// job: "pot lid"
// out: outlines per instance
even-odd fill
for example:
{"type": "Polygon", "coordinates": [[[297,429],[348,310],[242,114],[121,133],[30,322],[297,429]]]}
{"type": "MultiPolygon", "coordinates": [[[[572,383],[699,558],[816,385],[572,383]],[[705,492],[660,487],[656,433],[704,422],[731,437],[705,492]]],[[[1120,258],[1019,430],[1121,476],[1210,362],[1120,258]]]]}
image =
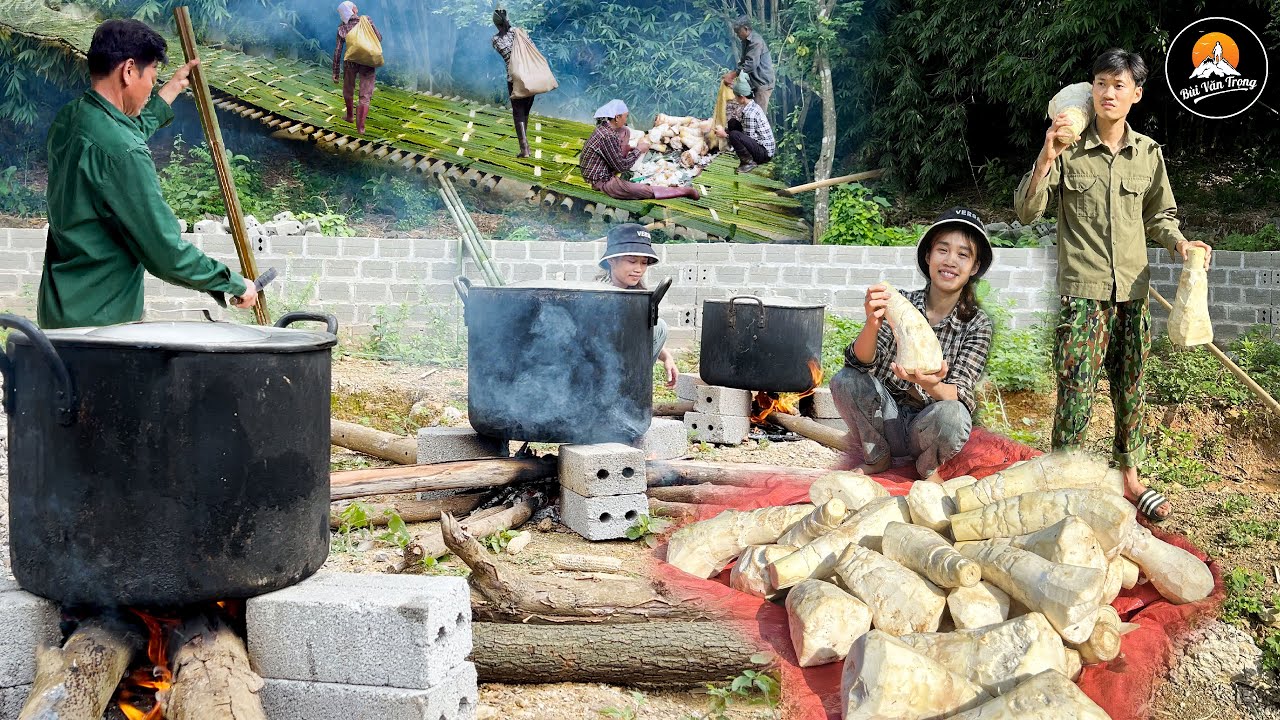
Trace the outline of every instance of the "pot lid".
{"type": "MultiPolygon", "coordinates": [[[[99,327],[62,329],[47,331],[46,336],[56,346],[68,345],[141,349],[163,349],[185,351],[226,353],[279,352],[300,352],[328,348],[336,344],[337,338],[328,332],[288,328],[268,327],[221,322],[193,321],[160,321],[156,322],[139,322],[99,327]]],[[[30,342],[20,332],[11,336],[22,343],[30,342]]]]}
{"type": "Polygon", "coordinates": [[[781,297],[736,296],[732,298],[714,299],[706,299],[703,303],[721,303],[726,304],[732,301],[736,305],[756,305],[758,301],[767,307],[802,309],[825,309],[826,305],[822,303],[806,302],[791,298],[781,297]]]}

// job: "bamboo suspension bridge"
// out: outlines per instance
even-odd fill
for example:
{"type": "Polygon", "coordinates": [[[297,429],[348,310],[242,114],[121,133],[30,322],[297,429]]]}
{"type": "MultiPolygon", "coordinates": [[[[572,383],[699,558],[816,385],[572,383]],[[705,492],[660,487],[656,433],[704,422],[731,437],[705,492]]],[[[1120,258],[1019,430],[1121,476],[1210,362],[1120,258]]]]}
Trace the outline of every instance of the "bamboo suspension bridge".
{"type": "MultiPolygon", "coordinates": [[[[546,116],[531,116],[529,134],[533,157],[519,159],[509,108],[430,93],[416,92],[380,84],[375,93],[364,136],[357,135],[353,123],[346,122],[340,89],[333,84],[329,68],[298,60],[252,56],[224,47],[199,46],[202,65],[219,110],[258,122],[277,136],[307,141],[332,151],[429,175],[442,175],[484,191],[493,191],[564,213],[586,213],[601,221],[662,221],[674,235],[740,242],[808,240],[811,230],[797,199],[778,194],[784,184],[764,177],[735,174],[736,161],[730,152],[722,154],[695,179],[703,194],[702,200],[636,201],[617,200],[591,189],[578,172],[578,153],[593,128],[587,124],[546,116]]],[[[34,0],[18,0],[0,18],[0,38],[11,32],[63,51],[83,63],[97,21],[53,10],[34,0]]],[[[180,48],[175,35],[165,32],[171,55],[180,48]]]]}

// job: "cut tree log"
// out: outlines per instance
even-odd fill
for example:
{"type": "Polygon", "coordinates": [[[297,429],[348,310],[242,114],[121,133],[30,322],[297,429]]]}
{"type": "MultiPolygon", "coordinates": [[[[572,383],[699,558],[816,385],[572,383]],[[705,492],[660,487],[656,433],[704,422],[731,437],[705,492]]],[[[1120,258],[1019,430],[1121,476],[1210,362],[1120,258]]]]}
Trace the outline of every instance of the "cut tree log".
{"type": "Polygon", "coordinates": [[[267,720],[258,694],[264,685],[264,680],[251,669],[244,641],[217,615],[201,613],[185,621],[171,636],[170,644],[173,672],[172,687],[156,694],[168,720],[267,720]]]}
{"type": "MultiPolygon", "coordinates": [[[[529,519],[544,504],[538,495],[533,495],[516,501],[510,508],[472,520],[464,520],[463,524],[467,530],[480,537],[485,537],[501,531],[517,528],[529,519]]],[[[441,525],[430,528],[417,536],[405,547],[403,558],[393,566],[392,571],[401,572],[426,558],[438,558],[450,552],[442,533],[443,524],[447,521],[457,522],[447,513],[441,517],[441,525]]]]}
{"type": "Polygon", "coordinates": [[[349,449],[404,465],[411,465],[417,463],[417,444],[416,439],[374,429],[357,424],[336,419],[331,419],[331,444],[349,449]]]}
{"type": "Polygon", "coordinates": [[[553,477],[557,475],[556,457],[545,458],[499,458],[337,472],[330,475],[331,500],[351,499],[377,495],[439,490],[485,488],[553,477]]]}
{"type": "Polygon", "coordinates": [[[693,401],[678,401],[666,403],[656,403],[653,407],[653,415],[656,417],[683,417],[684,414],[693,411],[695,407],[693,401]]]}
{"type": "Polygon", "coordinates": [[[776,411],[767,416],[767,420],[783,427],[788,430],[803,436],[835,450],[846,451],[852,449],[848,434],[826,426],[811,419],[776,411]]]}
{"type": "Polygon", "coordinates": [[[61,648],[41,647],[36,649],[36,666],[34,683],[19,716],[19,720],[101,720],[108,704],[136,654],[145,647],[145,639],[135,626],[114,619],[92,618],[81,623],[61,648]]]}
{"type": "Polygon", "coordinates": [[[699,485],[661,486],[649,488],[647,492],[649,498],[669,502],[695,504],[729,505],[749,492],[741,488],[704,483],[699,485]]]}
{"type": "Polygon", "coordinates": [[[567,682],[620,684],[634,687],[659,689],[700,687],[709,682],[720,682],[739,675],[745,669],[761,669],[762,652],[724,622],[649,622],[640,631],[633,625],[589,624],[548,625],[478,622],[472,624],[474,650],[472,655],[481,683],[525,684],[567,682]]]}
{"type": "MultiPolygon", "coordinates": [[[[436,500],[399,500],[389,503],[372,503],[367,505],[369,514],[369,526],[374,527],[386,526],[390,519],[389,511],[399,516],[406,523],[417,523],[438,520],[445,511],[455,515],[471,512],[485,497],[484,493],[460,495],[436,500]]],[[[330,526],[334,531],[342,526],[341,512],[346,503],[335,503],[331,508],[330,526]]]]}
{"type": "Polygon", "coordinates": [[[742,487],[759,487],[780,479],[791,481],[798,480],[816,480],[829,472],[828,470],[745,463],[718,463],[702,461],[681,460],[677,461],[654,461],[646,463],[646,479],[649,487],[704,484],[731,485],[742,487]]]}

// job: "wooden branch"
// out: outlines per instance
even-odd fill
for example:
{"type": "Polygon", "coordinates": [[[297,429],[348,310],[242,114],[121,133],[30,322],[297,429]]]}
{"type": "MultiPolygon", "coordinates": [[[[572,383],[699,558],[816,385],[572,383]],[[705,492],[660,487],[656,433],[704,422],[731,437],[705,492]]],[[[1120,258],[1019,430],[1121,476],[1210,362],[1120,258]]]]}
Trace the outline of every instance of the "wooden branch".
{"type": "Polygon", "coordinates": [[[415,438],[396,435],[360,425],[331,418],[331,444],[349,449],[404,465],[414,465],[417,461],[417,443],[415,438]]]}
{"type": "MultiPolygon", "coordinates": [[[[462,514],[472,511],[484,498],[483,492],[425,501],[403,499],[388,503],[373,503],[368,505],[369,513],[369,526],[374,527],[386,526],[390,518],[386,511],[394,512],[406,523],[418,523],[438,520],[445,511],[454,514],[462,514]]],[[[330,527],[335,530],[341,527],[342,521],[340,514],[345,503],[335,503],[331,508],[330,527]]]]}
{"type": "Polygon", "coordinates": [[[694,485],[708,483],[720,485],[733,485],[741,487],[758,487],[778,478],[816,480],[830,470],[745,463],[720,463],[700,461],[676,460],[672,461],[651,461],[646,463],[646,479],[649,487],[680,485],[694,485]]]}
{"type": "Polygon", "coordinates": [[[681,503],[726,505],[741,497],[746,492],[742,488],[705,483],[697,485],[669,486],[661,486],[649,488],[647,493],[650,498],[662,501],[681,503]]]}
{"type": "Polygon", "coordinates": [[[145,647],[145,639],[137,629],[121,621],[92,618],[81,623],[61,648],[43,647],[36,649],[36,667],[34,683],[19,716],[19,720],[101,720],[107,706],[137,653],[145,647]]]}
{"type": "MultiPolygon", "coordinates": [[[[541,507],[534,498],[526,498],[515,503],[510,508],[473,520],[469,519],[462,522],[470,532],[481,538],[501,531],[517,528],[529,519],[541,507]]],[[[445,513],[441,518],[441,525],[427,529],[406,546],[403,558],[392,568],[396,572],[401,572],[426,558],[438,558],[452,551],[448,546],[444,538],[442,529],[446,520],[453,521],[452,514],[445,513]]]]}
{"type": "Polygon", "coordinates": [[[224,622],[217,616],[201,614],[187,620],[173,635],[170,644],[173,672],[173,682],[170,688],[157,694],[167,720],[267,720],[258,694],[264,685],[263,679],[251,669],[244,641],[224,622]]]}
{"type": "Polygon", "coordinates": [[[696,518],[700,510],[700,506],[692,504],[676,502],[671,502],[650,498],[648,502],[650,515],[672,518],[683,522],[683,521],[696,518]]]}
{"type": "Polygon", "coordinates": [[[847,183],[878,178],[883,174],[883,169],[872,170],[808,183],[784,189],[778,190],[777,194],[785,196],[792,196],[796,194],[847,183]]]}
{"type": "Polygon", "coordinates": [[[821,424],[811,419],[796,415],[776,411],[768,415],[767,420],[833,449],[844,451],[851,449],[848,434],[821,424]]]}
{"type": "Polygon", "coordinates": [[[499,458],[337,472],[330,475],[331,500],[351,499],[373,495],[394,494],[423,491],[496,487],[525,481],[549,478],[557,475],[556,457],[550,456],[546,458],[499,458]]]}
{"type": "Polygon", "coordinates": [[[653,409],[653,414],[655,417],[662,416],[666,417],[677,416],[682,417],[685,413],[694,411],[694,403],[691,401],[680,401],[654,404],[653,409]]]}
{"type": "Polygon", "coordinates": [[[552,557],[553,566],[558,570],[574,572],[619,572],[622,568],[622,560],[612,557],[572,554],[557,554],[552,557]]]}
{"type": "Polygon", "coordinates": [[[508,683],[515,684],[569,682],[620,684],[643,688],[691,687],[730,679],[745,670],[761,667],[752,658],[762,653],[725,622],[663,622],[650,622],[638,631],[635,626],[598,624],[542,625],[477,622],[472,625],[474,649],[472,656],[482,683],[508,683]]]}

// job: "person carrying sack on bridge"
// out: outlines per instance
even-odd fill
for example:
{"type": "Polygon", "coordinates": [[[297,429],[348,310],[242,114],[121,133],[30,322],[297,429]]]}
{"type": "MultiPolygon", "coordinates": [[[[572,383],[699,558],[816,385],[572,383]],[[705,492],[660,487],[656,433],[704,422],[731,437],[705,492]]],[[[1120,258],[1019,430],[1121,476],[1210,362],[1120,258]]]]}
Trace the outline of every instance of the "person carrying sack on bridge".
{"type": "Polygon", "coordinates": [[[776,150],[776,143],[770,124],[763,110],[749,97],[751,90],[747,80],[740,76],[733,83],[734,98],[726,108],[727,130],[716,129],[716,133],[719,137],[728,139],[739,158],[740,164],[735,172],[742,173],[749,172],[759,165],[770,162],[776,150]]]}
{"type": "Polygon", "coordinates": [[[524,30],[510,25],[505,8],[499,8],[493,12],[492,21],[497,30],[491,41],[493,48],[502,58],[506,66],[508,95],[511,103],[514,124],[520,149],[518,157],[525,158],[531,155],[527,139],[527,124],[534,98],[538,95],[555,89],[558,85],[545,59],[533,44],[524,30]]]}
{"type": "Polygon", "coordinates": [[[614,99],[595,111],[596,128],[580,152],[579,160],[582,177],[596,190],[614,198],[624,200],[688,198],[697,201],[701,197],[695,187],[666,187],[632,183],[617,176],[621,173],[629,173],[633,165],[649,148],[649,142],[642,137],[636,148],[628,150],[624,137],[629,114],[628,108],[622,100],[614,99]]]}
{"type": "Polygon", "coordinates": [[[159,64],[166,62],[167,41],[144,23],[133,19],[105,21],[95,30],[86,59],[92,88],[59,110],[47,135],[48,169],[47,197],[49,229],[37,302],[38,324],[45,329],[109,325],[140,320],[144,310],[144,270],[168,283],[195,290],[229,294],[238,308],[249,308],[257,302],[255,286],[181,237],[178,220],[164,199],[146,139],[175,118],[170,104],[190,85],[189,76],[198,59],[177,68],[168,82],[153,93],[159,64]]]}
{"type": "Polygon", "coordinates": [[[356,5],[348,0],[336,8],[341,20],[337,33],[336,45],[332,63],[333,81],[339,82],[339,65],[342,64],[343,78],[343,95],[346,112],[344,120],[353,122],[353,97],[358,82],[358,105],[355,111],[355,120],[358,133],[363,136],[374,90],[376,68],[383,64],[381,34],[367,16],[360,16],[356,5]]]}

